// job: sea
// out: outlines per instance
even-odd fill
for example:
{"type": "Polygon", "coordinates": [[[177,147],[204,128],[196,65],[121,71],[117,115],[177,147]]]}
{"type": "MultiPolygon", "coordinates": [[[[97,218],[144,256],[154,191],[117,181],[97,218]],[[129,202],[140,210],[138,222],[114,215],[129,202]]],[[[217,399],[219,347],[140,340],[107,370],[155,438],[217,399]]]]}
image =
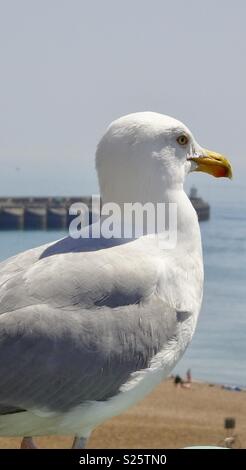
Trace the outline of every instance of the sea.
{"type": "MultiPolygon", "coordinates": [[[[223,191],[218,198],[208,197],[211,207],[211,217],[209,221],[200,223],[203,243],[205,274],[204,296],[202,308],[194,337],[183,358],[173,372],[185,377],[187,369],[191,369],[192,376],[197,379],[209,382],[232,386],[246,387],[246,369],[245,365],[246,353],[246,218],[245,201],[239,188],[232,198],[225,197],[223,191]]],[[[0,260],[3,260],[21,251],[62,238],[67,233],[60,231],[0,231],[0,260]]]]}

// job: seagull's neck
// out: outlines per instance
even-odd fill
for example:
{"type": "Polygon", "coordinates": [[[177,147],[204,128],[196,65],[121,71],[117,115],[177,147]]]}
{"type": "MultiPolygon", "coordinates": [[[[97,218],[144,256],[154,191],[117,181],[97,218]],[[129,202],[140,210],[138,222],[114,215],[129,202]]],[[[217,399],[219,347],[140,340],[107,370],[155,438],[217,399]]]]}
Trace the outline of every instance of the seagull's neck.
{"type": "MultiPolygon", "coordinates": [[[[175,189],[167,190],[157,197],[154,197],[148,194],[147,198],[145,193],[137,200],[129,200],[128,198],[124,198],[124,203],[115,198],[114,199],[113,205],[117,206],[120,212],[121,216],[126,214],[126,210],[130,210],[134,207],[135,216],[134,219],[134,232],[140,233],[142,228],[142,222],[141,213],[143,213],[143,208],[147,209],[151,204],[156,214],[165,212],[168,216],[168,220],[170,221],[170,215],[176,219],[173,227],[177,229],[177,244],[188,245],[192,243],[191,249],[201,251],[201,246],[200,231],[196,213],[188,197],[181,186],[177,186],[175,189]],[[139,228],[137,226],[139,222],[139,228]]],[[[124,226],[130,225],[129,220],[132,221],[132,218],[128,219],[124,216],[124,226]]],[[[103,200],[103,207],[110,206],[113,202],[103,200]]],[[[157,228],[156,232],[161,233],[162,229],[157,228]]]]}
{"type": "Polygon", "coordinates": [[[164,195],[165,202],[168,204],[175,204],[177,209],[177,226],[178,242],[186,245],[190,245],[193,250],[201,251],[201,242],[200,229],[196,212],[190,200],[184,190],[181,188],[179,189],[166,191],[164,195]]]}

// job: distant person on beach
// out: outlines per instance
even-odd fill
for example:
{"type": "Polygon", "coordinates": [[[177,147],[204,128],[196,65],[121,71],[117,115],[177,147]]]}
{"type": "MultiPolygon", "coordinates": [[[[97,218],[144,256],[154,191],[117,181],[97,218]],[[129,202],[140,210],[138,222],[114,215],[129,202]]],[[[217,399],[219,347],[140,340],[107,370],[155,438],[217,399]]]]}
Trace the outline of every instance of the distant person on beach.
{"type": "Polygon", "coordinates": [[[177,374],[174,378],[174,384],[177,388],[182,386],[183,384],[183,379],[178,375],[177,374]]]}
{"type": "Polygon", "coordinates": [[[189,368],[186,373],[186,382],[191,384],[192,380],[191,371],[191,369],[189,368]]]}
{"type": "Polygon", "coordinates": [[[191,387],[192,380],[191,375],[191,371],[192,370],[188,369],[186,375],[186,381],[183,380],[180,375],[178,375],[174,376],[174,383],[175,387],[179,388],[185,388],[190,389],[191,387]]]}

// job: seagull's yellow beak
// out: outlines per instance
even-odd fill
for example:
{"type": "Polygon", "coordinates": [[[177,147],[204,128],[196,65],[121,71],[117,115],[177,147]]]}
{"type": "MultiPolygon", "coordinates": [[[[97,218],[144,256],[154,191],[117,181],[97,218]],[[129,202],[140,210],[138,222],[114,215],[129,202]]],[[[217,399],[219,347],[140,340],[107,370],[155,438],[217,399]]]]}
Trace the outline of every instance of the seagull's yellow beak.
{"type": "Polygon", "coordinates": [[[203,155],[196,157],[192,157],[188,158],[188,160],[195,162],[196,166],[192,171],[199,171],[208,173],[216,177],[225,177],[232,178],[232,168],[230,163],[228,159],[224,156],[218,153],[204,149],[203,150],[203,155]]]}

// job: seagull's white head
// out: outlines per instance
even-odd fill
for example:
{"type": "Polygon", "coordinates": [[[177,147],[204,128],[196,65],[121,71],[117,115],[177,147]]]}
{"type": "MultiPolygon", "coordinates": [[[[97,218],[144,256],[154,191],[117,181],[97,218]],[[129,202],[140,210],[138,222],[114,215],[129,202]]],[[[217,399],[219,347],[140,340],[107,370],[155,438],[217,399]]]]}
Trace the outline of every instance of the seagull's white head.
{"type": "Polygon", "coordinates": [[[217,177],[222,176],[231,177],[231,165],[222,155],[204,149],[198,145],[189,129],[181,122],[171,117],[151,112],[141,112],[132,114],[122,117],[111,124],[99,143],[96,154],[96,165],[102,199],[104,203],[113,201],[118,203],[129,202],[161,202],[166,191],[182,190],[186,174],[192,171],[204,171],[217,177]]]}

